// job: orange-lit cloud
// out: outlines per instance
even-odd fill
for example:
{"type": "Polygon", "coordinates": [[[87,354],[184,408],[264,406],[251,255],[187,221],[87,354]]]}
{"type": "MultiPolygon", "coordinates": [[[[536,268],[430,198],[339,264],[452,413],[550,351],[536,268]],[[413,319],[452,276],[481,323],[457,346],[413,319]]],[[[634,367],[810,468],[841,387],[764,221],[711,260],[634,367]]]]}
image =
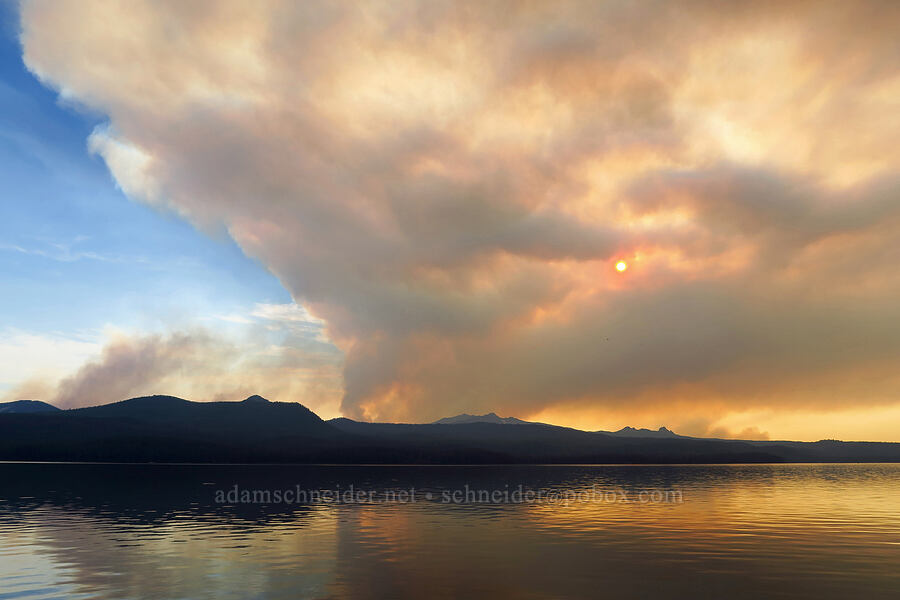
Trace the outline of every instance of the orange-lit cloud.
{"type": "MultiPolygon", "coordinates": [[[[892,415],[900,387],[894,366],[900,354],[898,158],[900,75],[896,46],[900,7],[891,2],[486,3],[182,2],[37,2],[22,6],[22,40],[26,65],[67,100],[107,114],[110,123],[93,134],[89,148],[103,156],[122,189],[134,199],[173,210],[203,228],[225,227],[246,252],[267,264],[301,305],[326,323],[326,333],[345,352],[343,413],[356,417],[426,420],[456,412],[496,410],[510,414],[594,414],[597,424],[639,417],[662,423],[702,423],[712,433],[733,414],[754,410],[834,412],[858,406],[892,415]]],[[[750,424],[726,430],[755,433],[750,424]]]]}

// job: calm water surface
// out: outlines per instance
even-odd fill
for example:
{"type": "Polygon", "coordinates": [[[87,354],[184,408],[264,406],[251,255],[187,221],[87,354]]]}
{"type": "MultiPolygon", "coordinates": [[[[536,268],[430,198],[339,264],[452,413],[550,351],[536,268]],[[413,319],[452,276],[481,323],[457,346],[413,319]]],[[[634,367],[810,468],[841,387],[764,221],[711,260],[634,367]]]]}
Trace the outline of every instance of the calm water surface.
{"type": "Polygon", "coordinates": [[[593,466],[436,467],[76,465],[0,464],[0,600],[15,598],[531,598],[900,598],[900,465],[593,466]],[[241,504],[243,491],[307,492],[305,503],[241,504]]]}

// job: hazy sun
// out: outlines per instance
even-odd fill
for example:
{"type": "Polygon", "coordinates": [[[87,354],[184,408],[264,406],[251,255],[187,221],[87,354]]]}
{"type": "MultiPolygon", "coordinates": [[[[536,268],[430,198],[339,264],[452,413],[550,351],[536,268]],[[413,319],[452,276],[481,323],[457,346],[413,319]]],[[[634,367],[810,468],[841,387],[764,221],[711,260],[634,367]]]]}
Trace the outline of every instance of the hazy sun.
{"type": "Polygon", "coordinates": [[[616,270],[620,272],[624,272],[628,267],[627,263],[624,261],[618,261],[615,266],[616,270]]]}

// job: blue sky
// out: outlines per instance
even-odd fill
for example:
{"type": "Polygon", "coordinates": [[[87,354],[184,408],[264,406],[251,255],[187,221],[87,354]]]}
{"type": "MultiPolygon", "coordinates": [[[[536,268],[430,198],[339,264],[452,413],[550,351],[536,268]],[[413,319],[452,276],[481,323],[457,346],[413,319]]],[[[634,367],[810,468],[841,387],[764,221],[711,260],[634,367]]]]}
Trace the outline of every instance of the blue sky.
{"type": "MultiPolygon", "coordinates": [[[[137,356],[149,347],[164,354],[167,343],[187,334],[198,348],[170,368],[195,371],[194,386],[161,376],[134,390],[121,390],[121,394],[180,393],[198,399],[236,399],[240,394],[262,392],[292,400],[297,386],[312,385],[327,388],[329,400],[339,394],[335,362],[341,360],[338,350],[322,336],[322,325],[293,304],[290,295],[264,266],[246,256],[224,230],[217,235],[201,232],[177,216],[128,199],[117,186],[102,158],[89,152],[86,140],[95,127],[106,125],[105,117],[60,101],[56,92],[43,86],[23,65],[15,5],[0,2],[0,400],[24,397],[55,401],[63,389],[61,381],[78,373],[91,380],[122,344],[137,356]],[[204,364],[200,356],[227,346],[229,350],[204,364]],[[212,349],[202,345],[203,335],[215,335],[212,349]],[[222,376],[242,364],[233,381],[222,376]],[[318,383],[325,367],[327,384],[318,383]],[[299,358],[284,358],[290,352],[301,353],[299,358]],[[271,388],[260,387],[260,382],[271,382],[271,388]]],[[[133,368],[147,371],[153,367],[137,360],[133,368]]],[[[92,392],[86,402],[98,402],[92,392]]]]}
{"type": "Polygon", "coordinates": [[[128,200],[116,186],[101,158],[88,154],[86,139],[95,126],[104,122],[104,117],[61,104],[55,92],[42,86],[23,66],[17,34],[18,18],[11,4],[0,4],[0,191],[0,278],[3,292],[0,296],[0,328],[69,335],[87,334],[111,323],[118,327],[152,327],[156,321],[188,320],[206,315],[241,312],[258,302],[287,303],[291,298],[275,278],[258,263],[246,257],[229,236],[208,237],[177,217],[128,200]]]}

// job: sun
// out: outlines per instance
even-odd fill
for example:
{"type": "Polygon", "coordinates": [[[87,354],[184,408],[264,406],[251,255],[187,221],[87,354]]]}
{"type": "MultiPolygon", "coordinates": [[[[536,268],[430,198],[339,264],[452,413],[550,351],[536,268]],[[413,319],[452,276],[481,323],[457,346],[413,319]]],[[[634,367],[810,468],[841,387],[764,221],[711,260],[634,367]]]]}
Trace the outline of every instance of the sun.
{"type": "Polygon", "coordinates": [[[627,263],[624,261],[618,261],[615,265],[616,270],[620,272],[624,272],[628,267],[627,263]]]}

